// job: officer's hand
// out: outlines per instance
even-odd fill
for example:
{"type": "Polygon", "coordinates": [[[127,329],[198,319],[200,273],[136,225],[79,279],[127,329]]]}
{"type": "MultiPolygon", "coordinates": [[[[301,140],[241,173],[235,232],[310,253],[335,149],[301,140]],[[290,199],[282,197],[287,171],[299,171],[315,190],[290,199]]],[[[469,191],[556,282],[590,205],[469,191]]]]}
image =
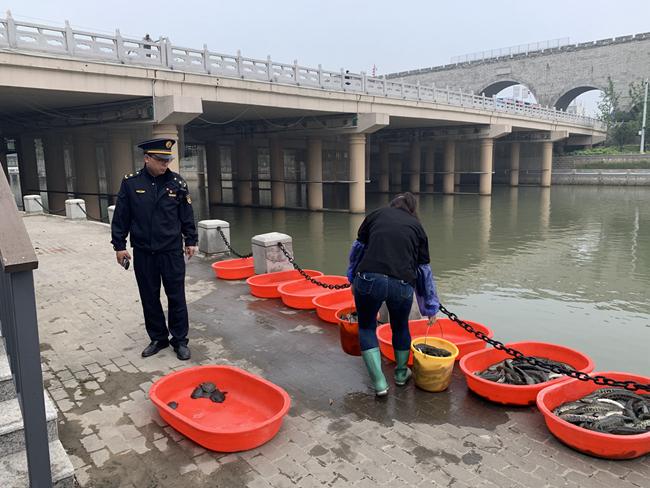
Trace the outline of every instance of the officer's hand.
{"type": "Polygon", "coordinates": [[[120,251],[116,251],[116,259],[119,265],[122,266],[123,261],[125,257],[131,260],[131,256],[127,250],[124,250],[120,251]]]}
{"type": "Polygon", "coordinates": [[[198,252],[198,246],[186,246],[185,249],[185,253],[189,259],[193,256],[198,252]]]}

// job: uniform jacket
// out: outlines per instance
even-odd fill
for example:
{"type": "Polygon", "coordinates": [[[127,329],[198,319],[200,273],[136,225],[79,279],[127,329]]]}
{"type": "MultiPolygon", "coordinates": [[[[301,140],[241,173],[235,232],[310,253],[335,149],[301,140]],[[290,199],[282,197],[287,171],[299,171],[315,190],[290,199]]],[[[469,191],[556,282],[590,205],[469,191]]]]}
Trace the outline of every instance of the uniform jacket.
{"type": "Polygon", "coordinates": [[[182,250],[184,241],[185,246],[196,246],[198,239],[190,197],[186,183],[180,175],[168,169],[164,174],[155,178],[144,168],[136,173],[124,177],[118,195],[111,227],[113,248],[117,251],[126,249],[126,239],[129,234],[131,247],[154,253],[182,250]]]}

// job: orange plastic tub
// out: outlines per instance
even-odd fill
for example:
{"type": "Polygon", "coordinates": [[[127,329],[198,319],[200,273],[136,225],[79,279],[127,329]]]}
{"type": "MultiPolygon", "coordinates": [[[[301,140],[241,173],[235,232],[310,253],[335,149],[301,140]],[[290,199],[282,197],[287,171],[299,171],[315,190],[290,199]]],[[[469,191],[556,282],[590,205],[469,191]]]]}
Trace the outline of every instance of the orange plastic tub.
{"type": "MultiPolygon", "coordinates": [[[[482,349],[486,346],[485,342],[478,339],[449,319],[443,318],[437,320],[435,324],[429,327],[428,337],[434,337],[441,338],[453,343],[459,350],[457,360],[472,352],[482,349]]],[[[389,324],[383,324],[377,328],[377,335],[381,351],[384,356],[394,362],[394,353],[392,343],[392,331],[389,324]]],[[[412,339],[426,336],[428,319],[421,319],[409,321],[409,328],[412,339]]],[[[477,330],[481,331],[491,338],[493,334],[492,330],[482,324],[470,321],[465,321],[477,330]]],[[[408,365],[413,365],[413,355],[410,354],[408,365]]]]}
{"type": "MultiPolygon", "coordinates": [[[[534,404],[539,391],[548,386],[567,381],[567,377],[560,377],[547,382],[531,385],[512,385],[493,382],[476,376],[473,372],[482,371],[494,364],[511,357],[505,352],[490,348],[472,353],[466,356],[461,360],[459,365],[466,377],[468,387],[477,394],[493,402],[509,405],[527,405],[534,404]]],[[[580,371],[591,373],[594,368],[594,362],[586,355],[573,349],[560,345],[538,342],[520,342],[507,344],[528,356],[537,356],[563,362],[580,371]]]]}
{"type": "MultiPolygon", "coordinates": [[[[650,432],[633,435],[616,435],[592,431],[572,424],[561,419],[552,413],[553,409],[564,403],[577,400],[603,387],[590,382],[585,382],[575,379],[570,379],[561,383],[545,387],[537,395],[536,403],[545,420],[547,427],[561,442],[583,453],[602,458],[611,459],[630,459],[639,457],[650,453],[650,432]]],[[[616,380],[631,380],[644,384],[650,383],[650,378],[633,374],[620,372],[602,372],[597,374],[612,378],[616,380]]],[[[648,394],[639,390],[637,394],[648,394]]]]}
{"type": "Polygon", "coordinates": [[[359,335],[358,322],[351,322],[343,318],[350,313],[356,311],[356,307],[352,306],[338,310],[335,314],[339,325],[341,346],[344,352],[350,355],[357,356],[361,356],[361,353],[359,341],[359,335]]]}
{"type": "Polygon", "coordinates": [[[214,271],[217,278],[227,280],[238,280],[247,278],[254,275],[254,268],[253,257],[242,258],[219,261],[212,264],[211,266],[214,271]]]}
{"type": "Polygon", "coordinates": [[[150,398],[157,408],[162,418],[178,431],[207,449],[223,452],[234,452],[252,449],[265,443],[276,435],[290,406],[290,397],[283,389],[262,378],[235,367],[218,365],[210,365],[187,368],[164,376],[153,384],[149,392],[150,398]],[[212,382],[222,391],[227,393],[224,403],[214,403],[208,398],[191,399],[191,394],[195,387],[204,382],[212,382]],[[177,402],[177,409],[172,409],[167,403],[177,402]]]}
{"type": "MultiPolygon", "coordinates": [[[[299,309],[314,309],[313,299],[317,296],[334,291],[331,289],[322,287],[314,284],[303,278],[298,280],[282,284],[277,288],[284,304],[292,308],[299,309]]],[[[348,284],[347,277],[335,275],[325,275],[317,278],[320,282],[333,285],[348,284]]]]}
{"type": "Polygon", "coordinates": [[[316,309],[318,317],[322,320],[327,322],[337,324],[338,320],[335,313],[340,309],[354,306],[354,298],[351,289],[347,288],[330,292],[317,296],[313,299],[313,304],[316,309]]]}
{"type": "MultiPolygon", "coordinates": [[[[278,287],[286,282],[293,281],[300,279],[304,279],[297,270],[289,270],[263,274],[252,276],[246,280],[249,287],[251,294],[257,297],[264,298],[280,298],[280,294],[278,291],[278,287]]],[[[316,277],[324,275],[320,271],[310,270],[304,270],[310,277],[316,277]]]]}

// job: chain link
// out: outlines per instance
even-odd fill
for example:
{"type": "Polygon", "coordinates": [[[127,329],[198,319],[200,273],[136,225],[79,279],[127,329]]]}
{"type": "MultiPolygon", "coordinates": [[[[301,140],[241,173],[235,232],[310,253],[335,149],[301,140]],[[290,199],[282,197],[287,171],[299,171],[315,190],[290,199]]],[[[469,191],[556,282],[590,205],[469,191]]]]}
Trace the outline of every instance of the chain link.
{"type": "Polygon", "coordinates": [[[308,281],[318,286],[334,290],[346,289],[351,287],[351,283],[341,284],[330,284],[324,283],[315,279],[307,274],[295,261],[294,257],[291,256],[285,247],[282,242],[278,242],[278,246],[288,260],[299,273],[308,281]]]}
{"type": "Polygon", "coordinates": [[[248,258],[252,257],[252,253],[251,253],[244,255],[240,254],[233,249],[227,239],[224,233],[221,228],[222,227],[217,227],[217,231],[218,231],[223,241],[230,252],[240,258],[248,258]]]}
{"type": "Polygon", "coordinates": [[[477,330],[468,323],[458,318],[456,314],[447,310],[444,306],[440,305],[440,311],[450,319],[471,334],[491,345],[496,349],[504,351],[509,355],[550,372],[563,375],[583,381],[593,381],[596,385],[612,387],[620,387],[631,391],[642,390],[650,393],[650,384],[643,384],[630,380],[624,381],[620,381],[600,375],[591,376],[584,372],[578,371],[572,368],[559,365],[545,363],[538,360],[533,357],[526,356],[521,352],[498,341],[487,337],[483,332],[477,330]]]}

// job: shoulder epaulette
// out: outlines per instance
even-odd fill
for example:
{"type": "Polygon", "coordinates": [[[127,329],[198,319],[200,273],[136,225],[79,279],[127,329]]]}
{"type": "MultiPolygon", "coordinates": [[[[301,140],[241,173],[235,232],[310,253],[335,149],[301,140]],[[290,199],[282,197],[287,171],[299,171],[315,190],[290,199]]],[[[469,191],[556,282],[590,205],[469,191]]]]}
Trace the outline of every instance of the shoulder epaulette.
{"type": "Polygon", "coordinates": [[[134,177],[134,176],[138,176],[140,173],[140,171],[137,171],[137,172],[129,174],[125,174],[124,179],[128,179],[134,177]]]}

